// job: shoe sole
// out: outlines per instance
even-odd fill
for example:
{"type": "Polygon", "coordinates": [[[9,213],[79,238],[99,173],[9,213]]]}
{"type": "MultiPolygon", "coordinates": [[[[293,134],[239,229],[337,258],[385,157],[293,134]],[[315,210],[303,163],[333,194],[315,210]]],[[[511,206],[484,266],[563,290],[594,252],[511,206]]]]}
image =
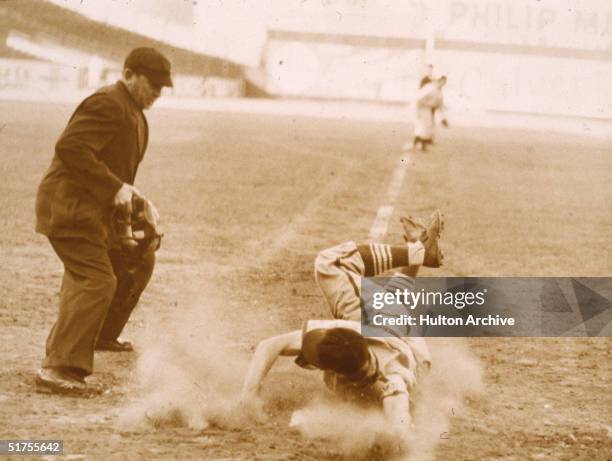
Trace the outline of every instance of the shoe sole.
{"type": "Polygon", "coordinates": [[[40,394],[53,395],[58,395],[79,398],[88,398],[102,394],[91,389],[78,390],[76,389],[65,388],[56,384],[44,380],[37,376],[35,382],[35,392],[40,394]]]}
{"type": "Polygon", "coordinates": [[[428,238],[436,237],[439,238],[444,230],[444,221],[443,216],[440,210],[436,210],[432,215],[429,226],[427,228],[427,234],[428,238]]]}
{"type": "Polygon", "coordinates": [[[434,261],[429,261],[422,264],[426,267],[437,268],[442,267],[444,255],[442,251],[438,246],[438,242],[444,228],[444,221],[443,216],[440,210],[436,210],[432,215],[430,222],[426,230],[426,241],[423,242],[427,250],[428,247],[435,245],[436,250],[438,253],[434,261]]]}
{"type": "Polygon", "coordinates": [[[126,349],[122,349],[104,348],[95,348],[94,350],[98,352],[134,352],[134,349],[132,348],[126,349]]]}
{"type": "Polygon", "coordinates": [[[133,352],[134,348],[133,344],[129,341],[123,341],[111,346],[105,346],[104,344],[98,345],[97,343],[94,349],[95,351],[108,352],[133,352]]]}

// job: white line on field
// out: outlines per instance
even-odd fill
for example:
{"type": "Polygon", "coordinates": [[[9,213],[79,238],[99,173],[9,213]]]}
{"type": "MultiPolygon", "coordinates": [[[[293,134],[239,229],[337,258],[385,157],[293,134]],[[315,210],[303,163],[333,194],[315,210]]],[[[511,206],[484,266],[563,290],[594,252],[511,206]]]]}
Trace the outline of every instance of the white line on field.
{"type": "Polygon", "coordinates": [[[395,169],[387,191],[386,203],[380,206],[369,233],[369,240],[377,240],[384,236],[387,232],[389,221],[393,213],[396,200],[398,196],[407,170],[408,160],[407,155],[403,154],[401,155],[399,164],[395,169]]]}

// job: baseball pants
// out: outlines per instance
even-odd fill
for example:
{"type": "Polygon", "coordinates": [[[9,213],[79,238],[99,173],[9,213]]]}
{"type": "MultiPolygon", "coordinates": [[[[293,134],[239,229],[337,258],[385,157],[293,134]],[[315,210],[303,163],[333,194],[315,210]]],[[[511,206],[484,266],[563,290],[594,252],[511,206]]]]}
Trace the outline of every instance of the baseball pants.
{"type": "Polygon", "coordinates": [[[360,321],[361,315],[360,297],[361,293],[361,279],[364,275],[365,271],[364,263],[355,242],[349,241],[320,252],[315,259],[315,279],[329,306],[333,317],[339,319],[360,321]]]}

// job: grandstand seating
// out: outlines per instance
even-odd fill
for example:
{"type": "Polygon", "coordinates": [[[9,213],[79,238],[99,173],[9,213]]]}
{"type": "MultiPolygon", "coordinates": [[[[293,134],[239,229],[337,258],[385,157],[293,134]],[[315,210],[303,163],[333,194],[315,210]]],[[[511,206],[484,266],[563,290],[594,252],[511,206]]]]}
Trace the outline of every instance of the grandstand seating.
{"type": "Polygon", "coordinates": [[[38,59],[38,58],[27,53],[17,50],[6,45],[8,34],[8,30],[0,29],[0,58],[11,59],[38,59]]]}
{"type": "Polygon", "coordinates": [[[174,71],[178,73],[205,76],[216,76],[228,78],[243,78],[243,67],[223,59],[196,53],[169,45],[138,34],[94,21],[77,13],[42,0],[9,0],[0,3],[0,57],[19,58],[33,58],[27,54],[10,48],[6,46],[6,38],[11,30],[28,36],[35,40],[53,42],[60,46],[96,55],[121,65],[124,58],[131,49],[138,46],[155,46],[172,60],[174,71]]]}

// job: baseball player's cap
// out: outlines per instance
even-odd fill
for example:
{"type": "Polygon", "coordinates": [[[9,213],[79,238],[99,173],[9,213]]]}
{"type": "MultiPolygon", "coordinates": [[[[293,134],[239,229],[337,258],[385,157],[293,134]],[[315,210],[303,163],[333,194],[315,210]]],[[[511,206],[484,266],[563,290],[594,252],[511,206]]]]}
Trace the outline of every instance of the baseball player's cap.
{"type": "Polygon", "coordinates": [[[332,371],[343,374],[352,374],[358,371],[369,359],[369,351],[366,340],[358,333],[348,328],[334,328],[330,329],[315,329],[307,332],[303,335],[301,352],[294,362],[304,368],[315,368],[332,371]]]}
{"type": "Polygon", "coordinates": [[[145,75],[153,85],[159,88],[165,86],[172,87],[173,83],[171,77],[171,65],[169,60],[154,48],[148,47],[140,47],[131,51],[125,60],[124,67],[130,69],[135,73],[145,75]]]}

